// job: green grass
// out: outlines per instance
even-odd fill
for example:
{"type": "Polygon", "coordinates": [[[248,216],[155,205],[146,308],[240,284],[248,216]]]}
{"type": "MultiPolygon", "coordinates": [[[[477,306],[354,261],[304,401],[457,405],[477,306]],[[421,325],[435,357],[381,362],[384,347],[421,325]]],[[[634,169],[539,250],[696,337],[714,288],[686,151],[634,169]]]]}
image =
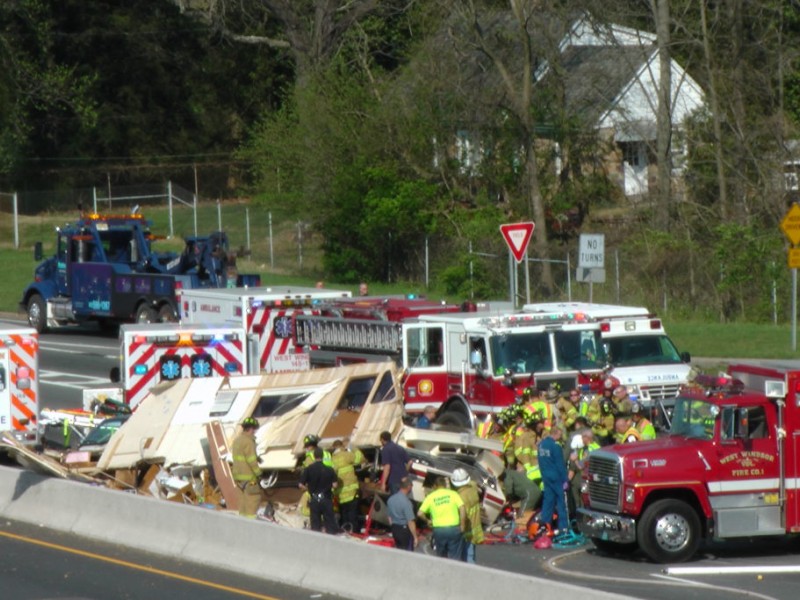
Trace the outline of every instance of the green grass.
{"type": "MultiPolygon", "coordinates": [[[[240,272],[260,273],[264,285],[293,285],[311,287],[321,278],[321,254],[318,237],[307,231],[298,241],[298,223],[294,220],[273,215],[271,256],[269,240],[269,215],[267,209],[249,207],[251,253],[237,261],[240,272]],[[302,247],[302,267],[299,261],[302,247]]],[[[791,325],[779,325],[744,323],[725,324],[690,321],[676,321],[667,317],[664,320],[667,331],[680,350],[689,352],[695,357],[797,359],[800,354],[791,349],[791,325]]],[[[0,216],[0,312],[15,312],[25,286],[29,284],[36,264],[33,258],[33,244],[42,240],[46,257],[54,253],[55,227],[76,218],[74,214],[49,214],[20,218],[20,249],[15,251],[11,216],[6,214],[0,216]]],[[[221,208],[223,228],[227,233],[233,247],[244,246],[247,238],[245,205],[241,203],[226,203],[221,208]]],[[[194,222],[191,210],[181,206],[172,213],[175,239],[159,241],[156,249],[182,250],[182,236],[193,235],[194,222]]],[[[384,285],[370,281],[370,294],[425,294],[430,298],[460,302],[464,298],[446,298],[440,289],[425,290],[422,284],[384,285]]],[[[218,229],[218,211],[216,203],[198,207],[198,234],[203,235],[218,229]]],[[[166,207],[146,207],[144,214],[153,221],[153,233],[166,235],[169,231],[169,215],[166,207]]],[[[357,292],[357,284],[325,281],[326,287],[357,292]]]]}

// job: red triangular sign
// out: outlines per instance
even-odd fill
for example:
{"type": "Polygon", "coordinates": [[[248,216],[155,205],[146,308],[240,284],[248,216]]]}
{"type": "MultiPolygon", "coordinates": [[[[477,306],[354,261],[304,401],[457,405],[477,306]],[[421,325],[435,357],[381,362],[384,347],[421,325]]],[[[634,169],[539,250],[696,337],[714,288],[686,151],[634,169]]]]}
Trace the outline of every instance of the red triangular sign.
{"type": "Polygon", "coordinates": [[[504,224],[500,226],[500,230],[505,240],[517,263],[522,261],[533,233],[535,225],[535,222],[521,222],[523,223],[504,224]]]}

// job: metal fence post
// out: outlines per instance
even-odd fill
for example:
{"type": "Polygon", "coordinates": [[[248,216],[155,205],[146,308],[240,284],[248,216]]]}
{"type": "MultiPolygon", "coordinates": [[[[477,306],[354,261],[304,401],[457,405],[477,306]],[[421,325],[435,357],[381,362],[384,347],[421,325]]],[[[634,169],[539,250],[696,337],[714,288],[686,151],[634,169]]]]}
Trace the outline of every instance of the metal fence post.
{"type": "Polygon", "coordinates": [[[19,250],[19,225],[18,202],[18,196],[17,192],[13,192],[13,208],[14,230],[14,248],[19,250]]]}
{"type": "Polygon", "coordinates": [[[173,205],[172,198],[173,200],[172,189],[172,184],[171,180],[167,182],[168,209],[169,221],[169,237],[172,238],[174,237],[173,212],[173,205]]]}

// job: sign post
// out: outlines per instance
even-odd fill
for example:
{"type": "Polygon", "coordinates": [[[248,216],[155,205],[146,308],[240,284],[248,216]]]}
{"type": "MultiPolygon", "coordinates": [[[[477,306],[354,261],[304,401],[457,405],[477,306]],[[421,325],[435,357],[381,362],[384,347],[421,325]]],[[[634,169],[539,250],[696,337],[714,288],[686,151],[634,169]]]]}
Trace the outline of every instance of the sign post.
{"type": "Polygon", "coordinates": [[[797,346],[797,270],[800,265],[800,254],[795,246],[800,245],[800,205],[794,203],[789,209],[780,224],[781,229],[789,241],[792,245],[787,254],[788,267],[792,270],[792,341],[792,350],[796,352],[797,346]]]}
{"type": "Polygon", "coordinates": [[[593,302],[593,282],[601,283],[605,281],[604,256],[604,234],[581,234],[579,240],[578,268],[577,269],[576,280],[584,282],[589,282],[589,302],[593,302]]]}
{"type": "MultiPolygon", "coordinates": [[[[509,259],[509,271],[510,299],[513,305],[516,306],[516,266],[526,257],[527,249],[535,227],[535,222],[520,222],[500,225],[500,231],[504,238],[509,249],[510,255],[516,262],[516,264],[509,259]]],[[[528,282],[527,273],[528,264],[525,260],[526,276],[526,282],[528,282]]]]}

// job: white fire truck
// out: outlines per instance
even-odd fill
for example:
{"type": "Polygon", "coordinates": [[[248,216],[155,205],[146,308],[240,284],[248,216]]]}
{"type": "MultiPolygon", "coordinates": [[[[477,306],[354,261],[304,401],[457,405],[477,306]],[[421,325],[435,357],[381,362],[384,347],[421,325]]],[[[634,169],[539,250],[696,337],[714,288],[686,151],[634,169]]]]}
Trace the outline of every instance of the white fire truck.
{"type": "Polygon", "coordinates": [[[16,442],[33,446],[39,442],[38,422],[39,415],[38,370],[39,344],[37,332],[31,328],[15,328],[1,327],[0,332],[0,432],[11,434],[16,442]]]}
{"type": "Polygon", "coordinates": [[[135,408],[144,398],[152,387],[160,383],[189,378],[220,377],[247,374],[246,347],[245,331],[240,327],[205,325],[185,325],[169,323],[165,324],[140,324],[122,325],[120,329],[121,359],[118,377],[112,374],[112,380],[118,380],[122,385],[122,398],[131,408],[135,408]]]}
{"type": "Polygon", "coordinates": [[[330,300],[351,297],[350,291],[275,286],[266,288],[198,289],[180,291],[180,319],[183,324],[213,324],[243,328],[247,339],[247,373],[308,370],[310,366],[309,355],[298,350],[294,338],[295,321],[298,316],[320,314],[320,304],[330,300]]]}
{"type": "Polygon", "coordinates": [[[689,352],[680,352],[667,335],[660,319],[644,307],[569,302],[565,303],[545,303],[524,305],[523,310],[530,313],[560,313],[581,314],[600,322],[602,339],[606,347],[608,359],[613,368],[612,375],[628,388],[630,394],[636,397],[649,412],[659,428],[668,428],[671,411],[681,386],[687,383],[691,368],[689,352]]]}
{"type": "Polygon", "coordinates": [[[305,317],[298,321],[297,335],[298,343],[321,351],[358,353],[379,356],[400,356],[406,374],[402,383],[407,413],[420,413],[426,405],[441,406],[436,423],[474,427],[474,415],[495,412],[513,403],[525,387],[544,389],[554,382],[567,389],[586,384],[597,390],[600,383],[599,377],[606,362],[598,323],[586,319],[560,315],[511,314],[505,315],[471,312],[467,313],[421,314],[415,319],[401,322],[305,317]]]}

